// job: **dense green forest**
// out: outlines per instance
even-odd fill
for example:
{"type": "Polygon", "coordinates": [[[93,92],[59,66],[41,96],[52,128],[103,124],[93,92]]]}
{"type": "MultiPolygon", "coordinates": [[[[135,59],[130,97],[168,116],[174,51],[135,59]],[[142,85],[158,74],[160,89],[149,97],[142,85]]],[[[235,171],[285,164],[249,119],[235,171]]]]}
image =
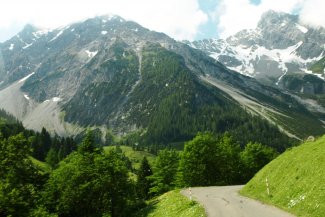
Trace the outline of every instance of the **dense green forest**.
{"type": "Polygon", "coordinates": [[[31,156],[41,161],[45,161],[53,166],[63,159],[74,150],[76,149],[76,143],[72,137],[63,138],[56,135],[52,137],[49,132],[44,128],[40,132],[36,132],[32,130],[28,130],[23,127],[22,123],[12,116],[5,111],[0,109],[0,139],[7,139],[11,136],[16,135],[20,133],[27,139],[32,149],[31,156]]]}
{"type": "MultiPolygon", "coordinates": [[[[107,52],[116,57],[103,62],[97,70],[90,74],[84,82],[83,86],[69,102],[63,106],[66,115],[64,117],[65,121],[77,124],[86,127],[90,125],[105,125],[112,130],[113,134],[122,134],[129,135],[125,139],[125,144],[132,145],[136,143],[147,146],[155,145],[162,146],[168,144],[183,143],[194,138],[197,133],[208,131],[220,135],[227,131],[243,146],[249,142],[254,141],[273,147],[282,152],[293,142],[277,128],[260,117],[254,116],[247,112],[223,92],[202,82],[187,66],[183,57],[165,49],[158,44],[149,44],[144,46],[141,59],[123,41],[117,40],[107,52]],[[89,82],[93,76],[101,76],[94,82],[89,82]]],[[[98,64],[96,61],[88,64],[98,64]]]]}
{"type": "Polygon", "coordinates": [[[241,184],[246,182],[261,168],[278,154],[276,150],[258,143],[252,143],[242,146],[228,133],[217,136],[211,133],[198,133],[193,140],[186,143],[183,151],[178,151],[174,149],[165,149],[158,151],[156,159],[152,165],[144,156],[138,169],[130,167],[130,161],[119,146],[104,150],[102,146],[97,144],[93,132],[89,131],[77,147],[71,139],[51,137],[44,128],[41,133],[25,130],[21,124],[13,119],[11,124],[2,118],[1,129],[13,129],[5,137],[2,132],[0,139],[0,216],[58,216],[62,217],[83,216],[110,216],[114,217],[123,216],[133,216],[146,206],[145,201],[173,189],[189,186],[197,186],[241,184]],[[45,170],[33,163],[31,156],[47,161],[51,166],[51,170],[45,170]],[[43,152],[43,147],[34,144],[37,140],[45,142],[44,147],[48,147],[47,152],[43,152]],[[66,156],[59,154],[67,149],[66,156]]]}

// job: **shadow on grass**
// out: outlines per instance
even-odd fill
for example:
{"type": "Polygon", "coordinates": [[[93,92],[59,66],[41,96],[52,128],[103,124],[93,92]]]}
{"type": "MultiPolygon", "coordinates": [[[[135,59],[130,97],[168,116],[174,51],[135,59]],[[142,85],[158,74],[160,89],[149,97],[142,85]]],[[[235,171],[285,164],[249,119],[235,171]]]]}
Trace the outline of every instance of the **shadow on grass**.
{"type": "Polygon", "coordinates": [[[154,212],[157,208],[157,205],[159,201],[158,199],[154,199],[149,202],[148,202],[147,206],[142,209],[135,214],[135,217],[147,217],[150,213],[154,212]]]}

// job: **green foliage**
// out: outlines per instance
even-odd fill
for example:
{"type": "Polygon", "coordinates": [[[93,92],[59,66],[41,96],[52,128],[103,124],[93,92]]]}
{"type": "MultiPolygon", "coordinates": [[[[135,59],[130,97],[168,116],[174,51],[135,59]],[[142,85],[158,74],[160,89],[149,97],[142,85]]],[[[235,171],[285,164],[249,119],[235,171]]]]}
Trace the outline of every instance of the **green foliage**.
{"type": "Polygon", "coordinates": [[[184,151],[181,157],[180,166],[180,171],[182,180],[185,186],[203,186],[214,185],[216,182],[218,174],[216,166],[217,161],[216,157],[217,153],[216,145],[217,141],[213,135],[209,134],[205,134],[199,133],[194,139],[189,142],[185,144],[184,151]]]}
{"type": "Polygon", "coordinates": [[[243,176],[244,182],[247,182],[251,178],[262,168],[268,163],[275,158],[278,154],[275,150],[269,147],[261,145],[262,144],[256,143],[248,143],[245,148],[240,154],[241,160],[244,167],[245,168],[242,168],[243,172],[243,176]]]}
{"type": "Polygon", "coordinates": [[[179,191],[175,190],[176,191],[171,191],[164,194],[150,201],[147,207],[141,210],[134,215],[137,217],[192,217],[206,217],[204,208],[197,203],[193,201],[191,201],[187,198],[185,196],[181,195],[179,191]]]}
{"type": "MultiPolygon", "coordinates": [[[[285,151],[288,148],[292,146],[297,143],[297,141],[288,137],[284,134],[280,133],[277,126],[272,125],[265,120],[263,121],[258,117],[250,117],[246,113],[246,118],[241,118],[241,122],[235,128],[228,131],[232,138],[239,143],[241,147],[243,147],[250,142],[255,142],[260,143],[273,148],[278,151],[281,152],[285,151]]],[[[241,114],[241,115],[245,117],[245,114],[241,114]]]]}
{"type": "Polygon", "coordinates": [[[324,84],[325,84],[324,80],[320,78],[315,75],[302,73],[292,73],[284,76],[281,81],[283,87],[288,90],[295,92],[296,94],[300,94],[303,93],[312,95],[315,94],[324,94],[324,84]]]}
{"type": "Polygon", "coordinates": [[[174,150],[169,150],[165,149],[160,151],[156,159],[154,167],[154,171],[153,175],[148,179],[152,181],[152,186],[150,189],[150,193],[154,195],[158,195],[162,193],[166,192],[174,188],[175,187],[175,183],[176,175],[178,167],[179,159],[179,153],[174,150]]]}
{"type": "Polygon", "coordinates": [[[0,138],[8,138],[19,133],[24,132],[25,135],[29,135],[30,133],[29,131],[25,130],[21,122],[15,121],[14,117],[12,117],[3,111],[0,110],[0,138]]]}
{"type": "MultiPolygon", "coordinates": [[[[250,89],[244,89],[243,91],[249,95],[254,97],[258,101],[271,105],[283,114],[278,114],[274,113],[268,115],[275,123],[285,127],[286,130],[296,135],[300,138],[308,137],[310,135],[323,135],[325,132],[324,128],[320,127],[322,124],[320,120],[321,115],[313,113],[300,103],[293,97],[289,94],[285,94],[280,90],[276,90],[268,86],[261,86],[266,92],[270,93],[274,93],[276,97],[270,96],[268,94],[266,95],[258,91],[250,89]],[[303,125],[300,123],[304,123],[303,125]]],[[[279,134],[272,130],[269,132],[263,130],[264,136],[259,136],[259,130],[258,126],[254,128],[255,135],[259,140],[250,140],[245,143],[252,141],[264,144],[265,145],[276,148],[278,151],[283,152],[286,148],[291,147],[286,145],[290,140],[283,134],[279,134]],[[261,139],[266,141],[259,141],[261,139]]],[[[310,76],[306,76],[308,79],[311,77],[315,78],[315,76],[310,76]]],[[[316,78],[319,82],[321,80],[316,78]]],[[[242,131],[236,131],[240,133],[242,131]]],[[[274,128],[275,126],[270,125],[274,128]]]]}
{"type": "Polygon", "coordinates": [[[0,123],[4,123],[2,122],[14,124],[16,123],[19,123],[19,121],[13,116],[4,110],[2,109],[0,109],[0,123]]]}
{"type": "Polygon", "coordinates": [[[242,184],[252,177],[255,173],[276,156],[274,149],[255,143],[248,143],[243,151],[228,133],[226,133],[218,138],[210,133],[200,133],[192,140],[185,144],[184,152],[181,156],[180,165],[177,178],[177,182],[180,187],[187,186],[200,186],[223,185],[227,185],[242,184]]]}
{"type": "Polygon", "coordinates": [[[318,73],[322,74],[324,73],[325,63],[325,57],[323,57],[323,58],[314,64],[309,68],[313,73],[318,73]]]}
{"type": "Polygon", "coordinates": [[[46,157],[46,155],[50,149],[52,141],[51,138],[50,134],[48,133],[44,127],[43,127],[40,134],[37,133],[36,136],[30,137],[30,141],[33,147],[33,151],[32,155],[37,159],[44,161],[46,157]]]}
{"type": "Polygon", "coordinates": [[[242,170],[242,168],[240,168],[241,164],[239,155],[241,150],[240,147],[234,139],[227,133],[226,132],[223,136],[218,139],[217,148],[217,156],[216,154],[217,162],[217,166],[220,170],[220,174],[218,178],[218,183],[227,184],[239,184],[241,183],[240,170],[242,170]]]}
{"type": "Polygon", "coordinates": [[[65,138],[61,138],[57,136],[56,136],[52,139],[51,144],[52,144],[49,150],[46,155],[45,161],[53,168],[57,166],[58,163],[62,160],[69,154],[74,150],[76,149],[76,144],[73,138],[69,137],[65,138]]]}
{"type": "Polygon", "coordinates": [[[320,217],[324,216],[325,210],[325,196],[324,192],[325,162],[325,150],[324,146],[325,142],[325,138],[324,136],[314,142],[306,142],[299,146],[286,151],[259,171],[252,180],[250,180],[242,190],[241,193],[245,195],[279,207],[288,211],[298,216],[311,217],[320,217]],[[267,194],[266,185],[266,178],[268,179],[270,195],[267,194]]]}
{"type": "Polygon", "coordinates": [[[144,150],[135,150],[130,147],[126,146],[107,146],[103,147],[103,148],[105,152],[106,152],[117,147],[118,147],[131,163],[132,165],[132,171],[139,170],[141,163],[144,157],[147,159],[150,165],[153,165],[155,161],[156,157],[156,156],[144,150]]]}
{"type": "Polygon", "coordinates": [[[50,165],[45,162],[40,161],[34,158],[35,157],[30,157],[31,160],[34,165],[44,173],[44,174],[49,173],[53,170],[52,169],[51,165],[50,165]]]}
{"type": "MultiPolygon", "coordinates": [[[[112,216],[127,216],[129,210],[140,204],[134,201],[136,190],[141,198],[148,198],[148,194],[157,195],[174,188],[176,184],[183,185],[205,185],[238,183],[244,173],[247,180],[255,171],[269,160],[270,149],[249,143],[239,159],[240,148],[228,133],[217,138],[209,134],[198,134],[194,140],[187,143],[179,165],[180,154],[173,150],[164,150],[159,152],[152,175],[149,163],[145,158],[139,165],[144,155],[152,162],[154,158],[149,153],[142,151],[132,151],[130,147],[119,146],[115,150],[107,148],[105,154],[97,147],[93,133],[89,131],[78,148],[78,152],[73,153],[63,160],[75,147],[74,139],[69,138],[51,137],[45,129],[40,133],[25,130],[20,123],[10,123],[4,119],[0,122],[1,142],[1,168],[2,182],[0,186],[0,215],[37,216],[100,216],[104,214],[112,216]],[[35,167],[36,163],[31,162],[30,154],[44,160],[55,169],[50,175],[50,179],[46,182],[46,173],[51,172],[49,168],[42,167],[42,171],[35,167]],[[134,185],[129,181],[130,173],[135,168],[139,168],[137,183],[134,185]],[[23,135],[11,137],[10,136],[19,132],[24,133],[28,140],[23,135]],[[134,166],[131,168],[129,157],[134,166]]],[[[243,137],[242,141],[249,140],[253,134],[245,133],[250,132],[256,127],[261,135],[277,136],[276,130],[270,130],[269,126],[258,119],[252,118],[244,112],[236,119],[234,114],[240,114],[241,110],[219,102],[228,112],[224,112],[223,108],[210,106],[197,107],[193,110],[183,104],[180,109],[173,110],[174,103],[182,102],[182,97],[187,97],[186,92],[173,96],[172,92],[166,92],[172,96],[161,104],[162,108],[172,108],[171,112],[162,111],[162,116],[155,116],[167,130],[158,131],[155,137],[151,137],[153,141],[160,141],[155,139],[163,131],[168,134],[162,134],[161,141],[169,141],[162,138],[172,136],[174,141],[180,141],[191,137],[190,135],[197,129],[215,129],[217,134],[231,128],[231,135],[243,137]],[[192,122],[187,119],[191,114],[205,114],[198,116],[194,123],[197,128],[190,127],[192,122]],[[175,119],[175,129],[172,122],[165,122],[164,117],[171,117],[181,115],[182,120],[175,119]],[[170,124],[172,131],[166,128],[170,124]],[[176,128],[184,128],[184,131],[180,131],[176,128]],[[190,112],[186,115],[183,111],[190,112]],[[235,129],[241,129],[238,133],[235,129]],[[244,135],[238,134],[242,131],[244,135]],[[211,119],[218,122],[209,121],[211,119]]],[[[151,141],[144,131],[133,137],[140,141],[151,141]]],[[[157,144],[146,150],[157,150],[157,144]]],[[[144,149],[143,145],[137,145],[135,149],[144,149]]],[[[187,80],[185,73],[181,79],[187,80]]],[[[38,165],[42,163],[34,160],[38,165]]],[[[149,126],[155,128],[155,124],[149,126]]],[[[189,209],[192,207],[187,207],[184,211],[189,209]]]]}
{"type": "Polygon", "coordinates": [[[41,206],[40,206],[36,208],[30,213],[30,217],[58,217],[58,215],[57,214],[49,213],[47,209],[45,207],[41,206]]]}
{"type": "Polygon", "coordinates": [[[94,138],[92,131],[88,131],[82,142],[79,146],[78,148],[78,152],[82,154],[90,153],[94,153],[97,149],[98,152],[98,148],[97,148],[95,143],[94,138]]]}
{"type": "Polygon", "coordinates": [[[239,182],[239,167],[240,163],[239,158],[240,148],[227,133],[222,137],[218,139],[210,133],[204,133],[206,134],[199,133],[193,140],[185,144],[185,148],[180,163],[180,170],[182,182],[185,186],[207,186],[225,184],[235,184],[239,182]]]}
{"type": "Polygon", "coordinates": [[[134,142],[149,144],[165,144],[175,142],[182,142],[190,140],[199,132],[209,131],[221,135],[227,131],[243,146],[249,142],[254,141],[274,147],[280,151],[284,151],[286,147],[291,146],[292,141],[282,134],[278,129],[259,117],[254,117],[234,104],[213,88],[204,85],[198,81],[196,77],[192,76],[181,57],[163,49],[155,45],[151,45],[144,50],[143,63],[143,83],[140,89],[135,89],[132,96],[136,96],[137,101],[132,104],[141,103],[139,100],[151,102],[137,111],[137,117],[142,121],[137,124],[148,123],[148,130],[140,136],[136,137],[134,142]],[[153,104],[154,108],[149,107],[153,104]],[[148,110],[150,114],[148,119],[148,110]]]}
{"type": "MultiPolygon", "coordinates": [[[[121,40],[117,40],[106,52],[111,56],[114,56],[101,64],[84,82],[83,86],[67,104],[63,106],[66,113],[65,121],[76,123],[86,126],[91,125],[107,125],[124,133],[130,133],[125,140],[125,144],[132,145],[136,143],[147,147],[152,145],[165,146],[171,143],[183,143],[194,138],[197,132],[209,131],[221,135],[227,131],[243,146],[251,141],[259,142],[266,145],[271,146],[283,151],[287,146],[291,146],[289,139],[276,128],[271,126],[267,121],[249,114],[226,96],[220,90],[203,83],[198,78],[188,67],[183,57],[156,44],[149,44],[144,46],[141,53],[141,58],[136,53],[129,49],[128,45],[121,40]],[[135,126],[139,130],[131,134],[130,126],[135,126]],[[93,80],[97,82],[88,82],[93,80]]],[[[99,62],[95,60],[90,63],[89,67],[99,62]]],[[[112,137],[109,133],[108,138],[111,144],[112,137]]],[[[153,153],[158,151],[153,146],[153,153]]]]}
{"type": "MultiPolygon", "coordinates": [[[[110,58],[106,61],[101,63],[99,66],[95,66],[96,70],[90,75],[100,76],[97,82],[89,82],[90,76],[84,84],[83,83],[84,88],[79,89],[75,96],[63,107],[66,112],[65,120],[71,122],[78,121],[79,124],[84,126],[108,124],[111,119],[116,118],[116,111],[120,110],[122,105],[124,104],[128,97],[128,93],[132,91],[132,87],[139,77],[138,71],[139,65],[138,59],[134,51],[127,48],[127,45],[121,40],[117,40],[107,51],[110,56],[114,56],[114,58],[110,58]]],[[[90,63],[89,67],[91,68],[93,63],[95,65],[99,63],[96,61],[90,63]]]]}
{"type": "Polygon", "coordinates": [[[148,199],[149,197],[149,191],[151,186],[151,182],[149,178],[148,177],[152,175],[153,175],[151,167],[146,157],[144,157],[142,161],[139,169],[137,175],[137,187],[136,187],[138,194],[141,197],[139,198],[148,199]]]}
{"type": "Polygon", "coordinates": [[[28,143],[30,143],[32,148],[32,156],[41,161],[45,161],[48,159],[48,162],[51,166],[54,166],[61,160],[70,153],[76,148],[76,145],[73,138],[61,138],[56,135],[53,139],[47,130],[43,127],[40,133],[25,129],[22,124],[13,117],[4,111],[0,109],[0,139],[2,138],[6,139],[17,134],[21,133],[28,139],[28,143]],[[52,155],[48,158],[47,159],[47,154],[52,155]],[[49,154],[50,149],[51,153],[49,154]]]}
{"type": "Polygon", "coordinates": [[[132,191],[128,179],[128,170],[120,154],[112,150],[106,153],[76,152],[68,156],[51,175],[46,187],[44,195],[44,201],[52,212],[57,213],[61,216],[100,216],[104,213],[109,213],[112,217],[125,215],[126,207],[128,198],[132,200],[132,191]]]}
{"type": "Polygon", "coordinates": [[[0,141],[0,181],[1,179],[0,188],[0,216],[28,216],[31,209],[35,204],[37,200],[39,187],[43,184],[44,178],[40,173],[40,172],[34,165],[29,157],[31,153],[31,149],[28,142],[22,134],[10,137],[7,139],[0,141]]]}

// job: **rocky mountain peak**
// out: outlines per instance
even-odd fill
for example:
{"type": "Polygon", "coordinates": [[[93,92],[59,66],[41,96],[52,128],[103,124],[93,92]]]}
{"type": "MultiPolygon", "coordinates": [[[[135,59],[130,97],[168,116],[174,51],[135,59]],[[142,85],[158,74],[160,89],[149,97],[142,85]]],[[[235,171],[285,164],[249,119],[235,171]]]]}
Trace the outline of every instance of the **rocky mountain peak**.
{"type": "Polygon", "coordinates": [[[260,21],[259,21],[257,26],[261,29],[274,28],[278,27],[279,25],[282,26],[286,23],[294,23],[298,22],[298,17],[297,15],[293,15],[282,12],[278,12],[273,10],[270,10],[262,14],[260,21]]]}
{"type": "Polygon", "coordinates": [[[17,35],[18,37],[27,43],[31,43],[33,37],[35,37],[35,33],[39,31],[40,29],[37,27],[31,24],[26,24],[22,30],[23,31],[20,31],[17,35]]]}
{"type": "MultiPolygon", "coordinates": [[[[228,67],[243,74],[256,78],[269,84],[277,85],[282,78],[287,73],[298,72],[311,73],[309,69],[311,65],[321,59],[325,54],[325,29],[308,26],[300,22],[298,16],[274,11],[268,11],[262,15],[256,29],[245,29],[229,37],[225,40],[208,40],[190,43],[191,46],[203,50],[212,57],[224,64],[228,67]]],[[[325,78],[322,73],[317,76],[325,78]]]]}
{"type": "MultiPolygon", "coordinates": [[[[119,136],[134,132],[135,138],[154,145],[160,142],[178,142],[191,137],[198,131],[202,131],[210,128],[206,123],[212,123],[211,128],[224,130],[236,128],[238,123],[228,124],[221,118],[242,112],[240,123],[245,123],[242,118],[247,116],[238,104],[229,99],[224,93],[234,95],[234,99],[245,97],[237,94],[242,92],[248,95],[254,105],[259,101],[263,107],[274,100],[285,108],[288,101],[292,101],[291,109],[299,108],[294,99],[287,99],[285,95],[271,89],[267,89],[254,80],[230,70],[202,52],[176,41],[162,33],[151,31],[134,22],[125,20],[117,16],[99,16],[49,31],[42,31],[29,27],[0,46],[1,59],[0,64],[0,107],[9,111],[22,120],[25,125],[37,130],[43,125],[59,133],[76,133],[88,126],[102,126],[103,137],[111,132],[119,136]],[[32,37],[28,39],[22,38],[23,32],[32,37]],[[169,123],[177,123],[172,129],[169,123]]],[[[239,53],[223,40],[204,40],[201,45],[215,44],[213,48],[228,54],[223,57],[234,58],[239,53]]],[[[260,114],[253,105],[244,101],[238,103],[251,109],[253,113],[260,114]]],[[[261,38],[258,31],[248,30],[257,39],[261,38]]],[[[258,51],[259,46],[245,46],[258,51]]],[[[319,120],[313,119],[315,125],[320,126],[319,120]]],[[[241,62],[237,60],[236,66],[240,66],[241,62]]],[[[265,108],[266,113],[273,112],[265,108]]],[[[308,111],[302,115],[309,115],[308,111]]]]}
{"type": "Polygon", "coordinates": [[[258,24],[258,27],[263,35],[262,42],[265,47],[269,49],[284,49],[288,47],[296,44],[301,41],[304,41],[309,34],[309,27],[304,25],[300,23],[298,16],[296,15],[287,14],[282,12],[268,11],[262,15],[261,19],[258,24]]]}
{"type": "Polygon", "coordinates": [[[26,24],[20,33],[21,34],[30,34],[34,32],[39,30],[39,28],[31,24],[26,24]]]}

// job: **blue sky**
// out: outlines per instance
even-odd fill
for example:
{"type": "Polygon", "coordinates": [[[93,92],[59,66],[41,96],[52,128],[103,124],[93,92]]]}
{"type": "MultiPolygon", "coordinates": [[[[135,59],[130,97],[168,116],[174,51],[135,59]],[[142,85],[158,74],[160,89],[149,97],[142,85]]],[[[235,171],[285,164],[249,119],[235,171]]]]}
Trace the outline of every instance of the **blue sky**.
{"type": "MultiPolygon", "coordinates": [[[[219,36],[217,27],[218,25],[218,21],[213,19],[209,18],[207,22],[201,25],[200,25],[198,34],[195,37],[196,40],[200,39],[209,38],[218,38],[219,36]]],[[[214,12],[220,3],[220,1],[212,0],[199,0],[199,8],[207,14],[209,15],[210,14],[214,12]]],[[[250,0],[250,4],[251,3],[255,5],[259,5],[261,2],[261,0],[250,0]]]]}
{"type": "MultiPolygon", "coordinates": [[[[195,37],[195,39],[214,38],[218,38],[217,22],[209,18],[207,22],[201,25],[200,25],[198,33],[195,37]]],[[[211,13],[217,8],[219,1],[207,0],[200,0],[199,2],[199,6],[202,11],[209,15],[211,13]]]]}
{"type": "Polygon", "coordinates": [[[90,0],[78,0],[78,6],[75,1],[57,0],[4,0],[1,2],[0,15],[0,42],[7,40],[19,31],[28,23],[33,24],[41,28],[55,28],[92,17],[99,15],[110,14],[114,14],[119,15],[128,20],[132,20],[149,29],[165,33],[178,40],[194,40],[208,38],[225,38],[243,29],[251,28],[255,28],[262,14],[266,11],[271,9],[273,10],[299,14],[301,22],[307,25],[321,26],[325,26],[325,0],[90,0]]]}
{"type": "Polygon", "coordinates": [[[261,2],[261,0],[250,0],[251,3],[257,5],[259,5],[261,2]]]}

